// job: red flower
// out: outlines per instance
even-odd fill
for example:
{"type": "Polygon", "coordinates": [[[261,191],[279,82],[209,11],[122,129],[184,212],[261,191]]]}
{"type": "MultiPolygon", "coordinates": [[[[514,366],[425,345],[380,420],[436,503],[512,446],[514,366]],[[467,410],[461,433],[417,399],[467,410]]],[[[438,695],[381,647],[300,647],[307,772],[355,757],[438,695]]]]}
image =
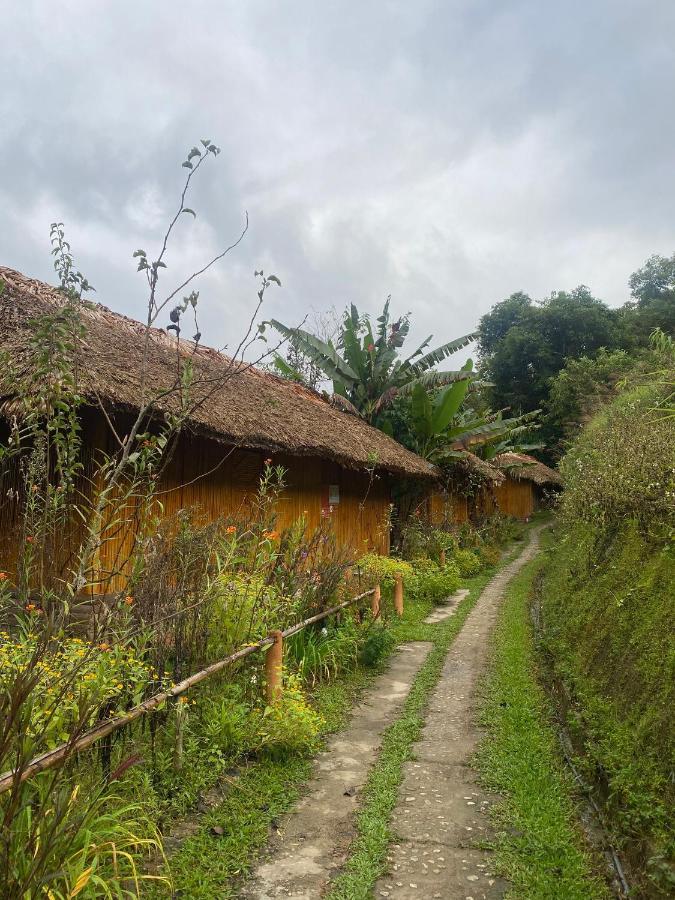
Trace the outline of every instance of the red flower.
{"type": "Polygon", "coordinates": [[[369,352],[373,352],[375,348],[373,343],[372,345],[372,343],[367,346],[368,353],[369,352]]]}

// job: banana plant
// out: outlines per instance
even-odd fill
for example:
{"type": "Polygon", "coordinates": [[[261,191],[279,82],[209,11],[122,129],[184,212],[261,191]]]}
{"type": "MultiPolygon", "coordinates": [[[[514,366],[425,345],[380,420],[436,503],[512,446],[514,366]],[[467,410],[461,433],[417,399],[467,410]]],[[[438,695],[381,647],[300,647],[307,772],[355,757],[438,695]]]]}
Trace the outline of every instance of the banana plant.
{"type": "MultiPolygon", "coordinates": [[[[392,321],[390,314],[390,298],[388,298],[374,328],[369,315],[361,314],[353,303],[344,316],[336,342],[322,340],[301,328],[292,328],[276,320],[269,322],[275,329],[319,368],[332,383],[333,393],[342,399],[342,406],[349,406],[371,424],[386,428],[384,413],[397,396],[410,396],[416,387],[430,390],[474,378],[471,370],[439,371],[433,367],[475,340],[476,334],[468,334],[430,350],[432,334],[406,358],[399,353],[409,333],[410,323],[407,315],[392,321]]],[[[284,371],[285,377],[294,377],[292,372],[284,371]]]]}
{"type": "MultiPolygon", "coordinates": [[[[538,427],[535,422],[540,411],[531,412],[521,416],[504,418],[502,411],[477,417],[470,411],[463,412],[461,408],[466,396],[470,382],[465,379],[431,395],[419,384],[414,387],[411,398],[408,428],[411,446],[417,453],[430,461],[440,465],[447,465],[469,453],[479,454],[486,461],[507,450],[520,452],[537,449],[542,445],[520,443],[517,439],[538,427]]],[[[463,369],[471,373],[472,365],[470,359],[463,369]]]]}

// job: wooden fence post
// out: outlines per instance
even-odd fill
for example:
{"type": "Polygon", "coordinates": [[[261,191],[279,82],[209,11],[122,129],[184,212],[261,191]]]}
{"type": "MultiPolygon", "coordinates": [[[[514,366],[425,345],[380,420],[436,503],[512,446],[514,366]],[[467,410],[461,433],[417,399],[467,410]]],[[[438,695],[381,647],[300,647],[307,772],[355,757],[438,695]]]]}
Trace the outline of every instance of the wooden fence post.
{"type": "Polygon", "coordinates": [[[394,606],[396,614],[400,617],[403,615],[403,608],[404,604],[403,595],[403,583],[402,576],[399,572],[395,577],[394,600],[394,606]]]}
{"type": "Polygon", "coordinates": [[[444,568],[446,564],[446,553],[445,549],[441,549],[440,552],[440,565],[443,569],[444,568]]]}
{"type": "Polygon", "coordinates": [[[280,698],[282,691],[283,642],[283,633],[278,630],[270,632],[270,637],[274,638],[274,643],[270,646],[266,654],[265,663],[266,698],[269,705],[280,698]]]}
{"type": "Polygon", "coordinates": [[[375,585],[371,601],[371,608],[373,619],[376,619],[380,617],[381,597],[381,589],[379,583],[375,585]]]}

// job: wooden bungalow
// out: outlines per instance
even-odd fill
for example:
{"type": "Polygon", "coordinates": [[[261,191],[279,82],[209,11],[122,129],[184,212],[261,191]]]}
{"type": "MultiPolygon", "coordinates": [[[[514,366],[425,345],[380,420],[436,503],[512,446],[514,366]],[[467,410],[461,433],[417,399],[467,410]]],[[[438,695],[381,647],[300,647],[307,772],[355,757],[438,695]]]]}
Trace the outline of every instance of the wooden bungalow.
{"type": "Polygon", "coordinates": [[[520,519],[527,519],[537,510],[548,503],[552,495],[562,487],[562,480],[558,472],[531,456],[509,452],[501,454],[492,460],[492,464],[506,476],[501,483],[495,485],[492,494],[495,510],[505,515],[520,519]]]}
{"type": "MultiPolygon", "coordinates": [[[[141,392],[157,397],[176,383],[177,362],[191,360],[195,373],[191,413],[161,484],[164,515],[170,516],[180,509],[200,510],[210,517],[241,515],[257,488],[266,457],[286,467],[286,485],[278,505],[278,525],[285,526],[304,514],[309,528],[329,519],[339,541],[357,551],[389,552],[390,491],[394,479],[422,479],[430,483],[438,475],[434,467],[360,419],[336,408],[324,397],[300,385],[230,359],[218,351],[170,336],[163,329],[151,329],[146,353],[146,327],[99,304],[86,302],[80,311],[85,333],[76,346],[78,390],[85,399],[81,420],[85,455],[90,459],[97,450],[112,451],[114,444],[113,428],[122,437],[138,410],[141,392]],[[144,389],[140,383],[145,360],[144,389]]],[[[31,321],[62,306],[64,296],[54,288],[0,266],[1,348],[8,351],[14,371],[25,375],[30,364],[31,321]]],[[[11,571],[16,544],[17,503],[0,504],[0,567],[11,571]]],[[[0,410],[4,409],[5,425],[13,407],[12,387],[0,381],[0,410]]],[[[119,547],[109,542],[100,566],[109,570],[119,547]]],[[[172,394],[158,404],[158,409],[172,410],[172,394]]],[[[15,486],[4,481],[4,493],[15,486]]]]}
{"type": "Polygon", "coordinates": [[[492,466],[468,451],[465,456],[458,459],[454,467],[453,476],[445,486],[436,485],[430,492],[428,499],[428,517],[431,524],[440,527],[450,527],[470,521],[476,521],[481,519],[492,511],[492,491],[506,479],[501,470],[492,466]]]}

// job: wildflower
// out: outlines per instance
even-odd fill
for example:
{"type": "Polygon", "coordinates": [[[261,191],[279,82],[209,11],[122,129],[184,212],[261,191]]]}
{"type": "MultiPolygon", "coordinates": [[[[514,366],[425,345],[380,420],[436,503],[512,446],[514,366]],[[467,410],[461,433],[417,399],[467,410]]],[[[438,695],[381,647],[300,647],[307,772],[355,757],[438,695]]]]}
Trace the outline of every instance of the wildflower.
{"type": "Polygon", "coordinates": [[[124,599],[124,603],[128,606],[130,606],[133,604],[134,600],[132,596],[126,596],[124,599]]]}
{"type": "Polygon", "coordinates": [[[250,683],[252,684],[256,684],[257,682],[257,676],[254,674],[253,674],[250,679],[250,683]]]}
{"type": "Polygon", "coordinates": [[[33,612],[36,608],[35,604],[32,603],[28,603],[25,608],[27,612],[33,612]]]}
{"type": "Polygon", "coordinates": [[[368,352],[373,352],[375,348],[374,345],[375,344],[370,343],[367,347],[368,352]]]}
{"type": "Polygon", "coordinates": [[[98,649],[105,652],[106,651],[110,649],[108,644],[104,642],[98,645],[98,649]]]}
{"type": "Polygon", "coordinates": [[[226,528],[226,534],[235,534],[237,530],[235,525],[231,525],[226,528]]]}
{"type": "Polygon", "coordinates": [[[26,542],[29,543],[34,543],[35,539],[33,536],[27,536],[26,538],[26,542]]]}
{"type": "Polygon", "coordinates": [[[328,631],[326,627],[323,627],[321,630],[321,634],[324,636],[326,636],[328,635],[328,631]]]}
{"type": "Polygon", "coordinates": [[[8,578],[8,574],[5,572],[0,572],[0,581],[6,580],[8,578]]]}
{"type": "Polygon", "coordinates": [[[271,540],[276,540],[279,536],[277,531],[273,530],[271,531],[264,531],[262,535],[264,539],[271,540]]]}

